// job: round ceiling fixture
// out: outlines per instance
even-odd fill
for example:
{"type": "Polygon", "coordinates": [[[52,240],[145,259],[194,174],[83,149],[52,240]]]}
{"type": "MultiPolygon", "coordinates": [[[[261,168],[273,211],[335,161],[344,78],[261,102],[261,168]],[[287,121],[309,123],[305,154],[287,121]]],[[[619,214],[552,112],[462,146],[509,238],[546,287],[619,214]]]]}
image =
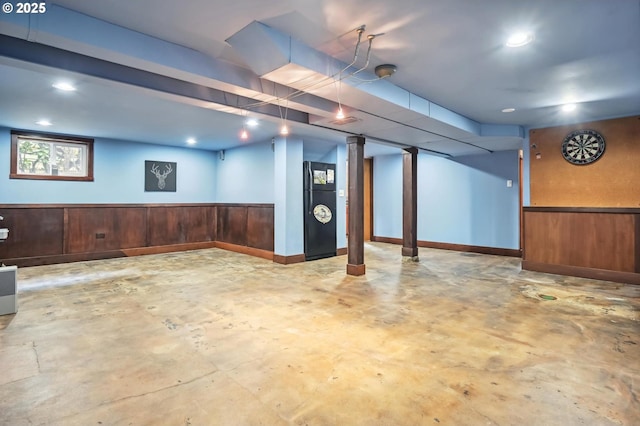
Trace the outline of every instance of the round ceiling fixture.
{"type": "Polygon", "coordinates": [[[391,64],[384,64],[377,66],[375,69],[375,74],[380,78],[384,78],[388,77],[392,75],[397,71],[397,67],[395,65],[391,64]]]}
{"type": "Polygon", "coordinates": [[[507,47],[521,47],[526,45],[530,43],[535,39],[532,33],[524,32],[519,32],[521,33],[516,33],[510,36],[505,43],[507,47]]]}

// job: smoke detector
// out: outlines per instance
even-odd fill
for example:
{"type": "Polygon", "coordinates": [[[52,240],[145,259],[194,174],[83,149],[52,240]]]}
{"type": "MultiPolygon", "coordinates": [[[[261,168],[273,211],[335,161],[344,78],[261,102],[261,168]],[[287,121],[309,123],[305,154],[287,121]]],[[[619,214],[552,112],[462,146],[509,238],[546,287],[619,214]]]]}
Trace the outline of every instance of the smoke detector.
{"type": "Polygon", "coordinates": [[[375,69],[375,74],[380,78],[384,78],[388,77],[392,75],[397,71],[397,67],[395,65],[391,64],[384,64],[377,66],[375,69]]]}

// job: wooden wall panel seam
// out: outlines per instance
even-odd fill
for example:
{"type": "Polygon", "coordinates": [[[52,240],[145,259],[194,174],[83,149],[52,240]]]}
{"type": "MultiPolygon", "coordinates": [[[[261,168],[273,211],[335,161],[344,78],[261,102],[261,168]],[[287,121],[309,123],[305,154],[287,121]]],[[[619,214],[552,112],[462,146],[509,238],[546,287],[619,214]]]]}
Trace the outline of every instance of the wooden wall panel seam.
{"type": "Polygon", "coordinates": [[[69,227],[68,208],[64,208],[63,211],[63,243],[62,245],[63,249],[62,254],[66,254],[69,253],[69,240],[68,231],[69,227]]]}

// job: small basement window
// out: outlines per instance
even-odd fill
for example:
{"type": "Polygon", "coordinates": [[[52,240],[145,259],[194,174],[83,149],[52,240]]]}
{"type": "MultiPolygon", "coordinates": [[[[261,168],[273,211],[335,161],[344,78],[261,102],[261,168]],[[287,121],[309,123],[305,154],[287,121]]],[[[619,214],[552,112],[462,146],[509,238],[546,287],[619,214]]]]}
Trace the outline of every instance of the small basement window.
{"type": "Polygon", "coordinates": [[[11,155],[10,178],[15,179],[71,180],[80,181],[93,181],[93,139],[63,136],[48,134],[11,131],[11,155]]]}

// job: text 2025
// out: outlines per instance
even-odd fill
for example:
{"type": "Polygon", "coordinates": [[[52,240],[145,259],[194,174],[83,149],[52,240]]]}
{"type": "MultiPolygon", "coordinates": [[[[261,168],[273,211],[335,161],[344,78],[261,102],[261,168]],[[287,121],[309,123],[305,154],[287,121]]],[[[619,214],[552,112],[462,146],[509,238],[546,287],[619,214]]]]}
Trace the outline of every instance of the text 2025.
{"type": "Polygon", "coordinates": [[[46,3],[42,2],[39,3],[34,2],[30,3],[16,3],[16,13],[21,14],[42,14],[46,12],[46,3]]]}

